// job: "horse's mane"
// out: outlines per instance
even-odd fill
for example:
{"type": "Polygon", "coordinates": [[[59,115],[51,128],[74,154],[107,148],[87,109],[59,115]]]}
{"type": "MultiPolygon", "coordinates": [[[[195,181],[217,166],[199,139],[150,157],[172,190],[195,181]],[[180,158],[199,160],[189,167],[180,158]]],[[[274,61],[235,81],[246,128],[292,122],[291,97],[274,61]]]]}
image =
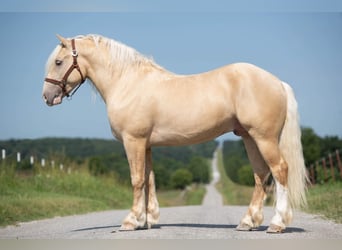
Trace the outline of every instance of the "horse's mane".
{"type": "Polygon", "coordinates": [[[92,34],[87,35],[74,37],[76,39],[92,39],[96,46],[101,46],[101,44],[107,48],[111,56],[111,60],[112,65],[115,65],[116,69],[119,67],[124,70],[130,66],[137,66],[149,64],[149,65],[165,70],[160,66],[150,57],[145,56],[133,48],[126,45],[118,41],[100,35],[92,34]]]}
{"type": "MultiPolygon", "coordinates": [[[[160,66],[151,58],[143,55],[133,48],[126,45],[113,39],[110,39],[100,35],[92,34],[88,35],[80,35],[73,38],[78,39],[89,39],[93,40],[96,46],[103,46],[107,48],[111,56],[111,65],[115,65],[116,69],[120,68],[123,71],[130,66],[137,66],[149,64],[150,65],[160,69],[166,70],[160,66]]],[[[52,52],[49,57],[46,63],[46,72],[48,69],[49,65],[53,62],[61,47],[59,44],[52,52]]]]}

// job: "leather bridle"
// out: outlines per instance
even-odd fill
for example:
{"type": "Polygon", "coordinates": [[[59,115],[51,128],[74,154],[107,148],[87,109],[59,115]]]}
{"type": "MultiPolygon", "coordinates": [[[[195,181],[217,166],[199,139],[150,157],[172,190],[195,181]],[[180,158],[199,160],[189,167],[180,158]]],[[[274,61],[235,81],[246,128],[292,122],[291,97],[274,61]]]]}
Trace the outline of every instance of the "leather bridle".
{"type": "Polygon", "coordinates": [[[68,97],[71,97],[85,81],[86,80],[83,75],[77,61],[78,54],[76,50],[75,43],[75,39],[72,39],[71,42],[72,48],[72,52],[73,62],[63,77],[62,80],[57,80],[49,78],[45,78],[45,81],[50,83],[58,85],[62,90],[63,94],[68,97]],[[79,73],[81,77],[81,81],[73,91],[71,94],[68,93],[66,89],[67,81],[68,78],[74,69],[76,69],[79,73]]]}

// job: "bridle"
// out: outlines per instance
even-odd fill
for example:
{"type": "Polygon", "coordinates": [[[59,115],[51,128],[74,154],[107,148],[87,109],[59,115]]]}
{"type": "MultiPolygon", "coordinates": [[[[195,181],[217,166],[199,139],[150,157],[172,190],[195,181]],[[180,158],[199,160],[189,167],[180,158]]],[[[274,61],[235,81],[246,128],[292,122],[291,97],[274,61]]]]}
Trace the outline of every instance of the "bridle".
{"type": "Polygon", "coordinates": [[[86,79],[84,77],[81,71],[77,61],[78,54],[76,50],[75,43],[75,39],[72,39],[71,42],[72,48],[72,52],[73,62],[63,77],[62,80],[57,80],[49,78],[45,78],[45,81],[50,83],[58,85],[62,90],[63,94],[68,97],[70,97],[74,95],[74,94],[82,84],[83,83],[84,83],[86,79]],[[74,69],[76,69],[79,73],[81,77],[81,81],[74,90],[73,90],[71,94],[68,93],[66,89],[67,81],[68,78],[74,69]]]}

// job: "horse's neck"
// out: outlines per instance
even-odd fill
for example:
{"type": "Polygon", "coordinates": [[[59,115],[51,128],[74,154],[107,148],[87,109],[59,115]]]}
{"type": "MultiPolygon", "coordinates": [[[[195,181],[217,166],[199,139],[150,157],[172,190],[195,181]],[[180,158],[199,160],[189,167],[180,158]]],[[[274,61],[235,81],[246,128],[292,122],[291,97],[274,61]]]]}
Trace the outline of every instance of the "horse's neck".
{"type": "Polygon", "coordinates": [[[151,62],[141,62],[137,64],[128,65],[123,69],[119,66],[112,65],[111,60],[107,54],[102,57],[99,55],[92,55],[89,63],[88,76],[106,103],[109,96],[115,93],[119,93],[124,87],[126,90],[128,85],[136,85],[131,87],[132,91],[136,89],[137,84],[138,84],[153,78],[156,82],[173,76],[174,74],[151,62]]]}

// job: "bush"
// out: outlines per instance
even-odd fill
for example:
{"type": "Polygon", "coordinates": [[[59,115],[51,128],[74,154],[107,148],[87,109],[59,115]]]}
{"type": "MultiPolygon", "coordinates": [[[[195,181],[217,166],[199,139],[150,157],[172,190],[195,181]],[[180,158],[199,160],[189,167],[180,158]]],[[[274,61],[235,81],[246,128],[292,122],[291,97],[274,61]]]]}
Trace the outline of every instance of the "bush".
{"type": "Polygon", "coordinates": [[[250,186],[253,186],[254,184],[254,176],[252,168],[250,165],[245,165],[238,169],[238,176],[239,184],[250,186]]]}
{"type": "Polygon", "coordinates": [[[195,157],[192,158],[188,166],[188,169],[191,173],[193,177],[193,182],[198,183],[209,183],[210,179],[210,173],[208,161],[204,158],[195,156],[195,157]]]}
{"type": "Polygon", "coordinates": [[[169,170],[163,165],[158,163],[155,163],[153,166],[154,173],[155,175],[155,184],[157,189],[166,189],[170,188],[170,178],[171,174],[169,170]]]}
{"type": "Polygon", "coordinates": [[[91,173],[96,176],[105,174],[109,172],[108,168],[104,165],[101,158],[99,157],[94,157],[89,160],[88,167],[91,173]]]}
{"type": "Polygon", "coordinates": [[[184,189],[187,185],[191,184],[192,180],[192,175],[190,171],[186,169],[177,169],[171,176],[171,183],[172,187],[179,189],[184,189]]]}

